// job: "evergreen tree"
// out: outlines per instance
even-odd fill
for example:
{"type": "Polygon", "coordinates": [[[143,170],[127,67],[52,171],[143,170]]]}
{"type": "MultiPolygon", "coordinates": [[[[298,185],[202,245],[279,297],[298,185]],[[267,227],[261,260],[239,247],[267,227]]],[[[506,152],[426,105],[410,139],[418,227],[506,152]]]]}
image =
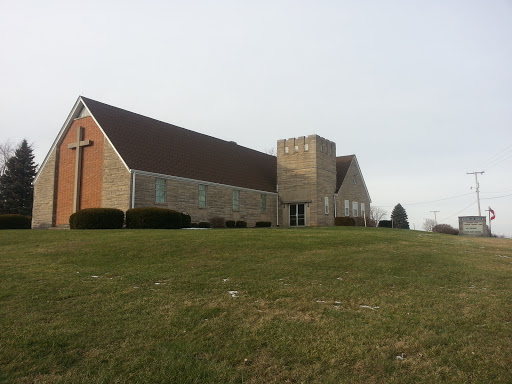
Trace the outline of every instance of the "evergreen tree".
{"type": "Polygon", "coordinates": [[[394,208],[392,212],[391,217],[393,224],[393,228],[409,229],[408,217],[406,212],[405,209],[400,205],[402,204],[397,204],[394,208]]]}
{"type": "Polygon", "coordinates": [[[31,216],[33,203],[33,181],[35,177],[37,166],[33,162],[34,157],[32,148],[24,138],[13,155],[7,162],[4,173],[0,177],[0,214],[19,214],[31,216]]]}

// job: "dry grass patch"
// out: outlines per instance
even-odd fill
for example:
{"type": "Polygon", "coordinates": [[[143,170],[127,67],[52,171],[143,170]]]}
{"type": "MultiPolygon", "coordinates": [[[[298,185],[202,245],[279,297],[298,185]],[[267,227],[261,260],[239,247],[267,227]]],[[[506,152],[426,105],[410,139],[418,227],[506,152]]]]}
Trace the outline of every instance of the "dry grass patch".
{"type": "Polygon", "coordinates": [[[103,231],[1,231],[0,236],[0,324],[5,331],[0,334],[0,382],[105,383],[158,382],[201,383],[425,383],[512,382],[508,351],[512,350],[512,246],[510,239],[477,239],[401,230],[338,227],[325,229],[210,230],[206,231],[127,230],[103,231]]]}

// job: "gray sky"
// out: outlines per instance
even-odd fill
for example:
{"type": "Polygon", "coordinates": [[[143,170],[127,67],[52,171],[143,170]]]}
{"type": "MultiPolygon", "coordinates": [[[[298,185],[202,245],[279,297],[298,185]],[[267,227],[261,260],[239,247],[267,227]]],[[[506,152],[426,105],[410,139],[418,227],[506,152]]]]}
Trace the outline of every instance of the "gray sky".
{"type": "Polygon", "coordinates": [[[385,206],[388,214],[399,201],[407,210],[412,228],[421,229],[425,218],[433,218],[432,210],[440,210],[437,221],[457,226],[457,215],[477,215],[474,176],[465,173],[486,170],[480,181],[482,210],[490,206],[495,210],[494,232],[512,237],[512,0],[320,1],[87,1],[49,1],[0,0],[0,141],[26,139],[34,144],[36,161],[41,164],[77,97],[81,95],[261,151],[275,146],[276,140],[315,133],[336,142],[338,155],[356,153],[374,205],[385,206]]]}

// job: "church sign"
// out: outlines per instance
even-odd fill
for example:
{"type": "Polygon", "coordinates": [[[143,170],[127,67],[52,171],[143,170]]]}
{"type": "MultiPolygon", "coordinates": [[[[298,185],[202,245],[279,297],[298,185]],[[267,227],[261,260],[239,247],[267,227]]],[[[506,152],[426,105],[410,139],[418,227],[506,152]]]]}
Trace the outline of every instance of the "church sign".
{"type": "Polygon", "coordinates": [[[459,218],[459,232],[461,235],[476,236],[488,236],[486,221],[486,216],[464,216],[459,218]]]}

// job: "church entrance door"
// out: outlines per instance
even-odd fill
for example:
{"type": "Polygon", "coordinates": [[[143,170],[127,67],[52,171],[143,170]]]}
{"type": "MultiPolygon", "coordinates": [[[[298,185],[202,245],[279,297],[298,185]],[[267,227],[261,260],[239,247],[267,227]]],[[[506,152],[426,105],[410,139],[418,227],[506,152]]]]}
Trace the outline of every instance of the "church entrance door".
{"type": "Polygon", "coordinates": [[[305,226],[305,204],[290,204],[289,209],[290,215],[289,220],[290,218],[290,226],[305,226]]]}

